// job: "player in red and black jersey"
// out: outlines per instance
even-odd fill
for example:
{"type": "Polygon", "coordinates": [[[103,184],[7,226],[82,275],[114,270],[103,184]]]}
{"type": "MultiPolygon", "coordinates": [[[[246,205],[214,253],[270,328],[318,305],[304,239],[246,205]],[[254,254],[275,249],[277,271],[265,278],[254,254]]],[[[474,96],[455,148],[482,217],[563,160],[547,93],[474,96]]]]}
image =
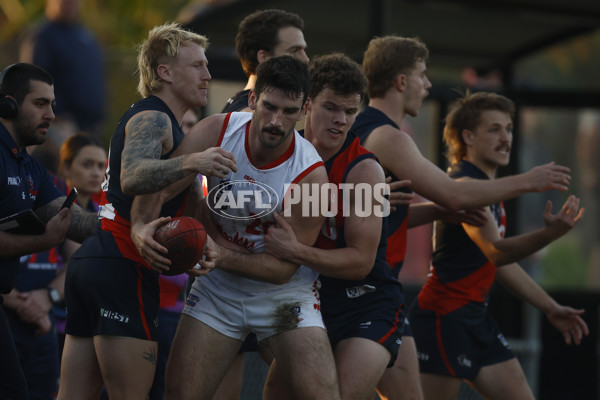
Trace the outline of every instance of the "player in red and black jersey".
{"type": "MultiPolygon", "coordinates": [[[[548,201],[544,214],[544,228],[510,238],[504,238],[506,220],[502,202],[487,207],[487,223],[479,227],[451,224],[436,221],[432,267],[427,280],[409,314],[419,356],[422,385],[426,399],[455,399],[460,391],[461,379],[468,380],[486,398],[534,399],[520,365],[487,308],[487,298],[491,285],[496,279],[524,300],[543,311],[551,322],[564,336],[566,342],[579,344],[583,335],[588,333],[587,325],[579,316],[584,312],[558,304],[526,274],[516,262],[540,249],[569,231],[580,219],[583,213],[576,196],[570,196],[557,214],[552,214],[552,204],[548,201]]],[[[508,98],[492,93],[474,93],[461,99],[445,120],[444,139],[449,149],[450,167],[447,174],[455,180],[494,180],[497,167],[508,165],[512,141],[512,117],[515,105],[508,98]]]]}

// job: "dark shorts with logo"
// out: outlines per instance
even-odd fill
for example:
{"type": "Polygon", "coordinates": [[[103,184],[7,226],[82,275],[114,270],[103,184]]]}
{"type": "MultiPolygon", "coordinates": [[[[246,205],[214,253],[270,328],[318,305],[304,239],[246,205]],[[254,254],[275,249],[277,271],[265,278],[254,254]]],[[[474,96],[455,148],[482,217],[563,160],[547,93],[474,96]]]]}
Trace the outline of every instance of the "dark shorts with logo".
{"type": "Polygon", "coordinates": [[[456,377],[473,381],[482,367],[495,364],[509,360],[515,357],[495,321],[484,306],[480,305],[470,304],[446,315],[442,315],[433,311],[420,309],[416,300],[409,312],[409,319],[411,324],[418,353],[420,369],[421,373],[430,373],[456,377]]]}
{"type": "Polygon", "coordinates": [[[159,294],[158,273],[148,269],[142,265],[118,255],[118,249],[111,234],[99,231],[95,236],[87,239],[81,247],[73,255],[67,269],[65,285],[65,298],[67,313],[66,333],[74,336],[89,337],[97,335],[125,336],[155,341],[157,337],[158,326],[159,294]]]}
{"type": "MultiPolygon", "coordinates": [[[[336,307],[341,312],[329,313],[325,312],[325,306],[322,302],[322,313],[331,345],[334,349],[340,341],[355,337],[368,339],[380,343],[389,351],[391,357],[388,367],[392,366],[396,360],[403,333],[405,316],[402,310],[402,305],[400,301],[392,301],[381,299],[376,308],[366,307],[361,310],[359,303],[348,302],[348,306],[343,311],[336,307]]],[[[376,295],[372,293],[365,296],[376,295]]]]}

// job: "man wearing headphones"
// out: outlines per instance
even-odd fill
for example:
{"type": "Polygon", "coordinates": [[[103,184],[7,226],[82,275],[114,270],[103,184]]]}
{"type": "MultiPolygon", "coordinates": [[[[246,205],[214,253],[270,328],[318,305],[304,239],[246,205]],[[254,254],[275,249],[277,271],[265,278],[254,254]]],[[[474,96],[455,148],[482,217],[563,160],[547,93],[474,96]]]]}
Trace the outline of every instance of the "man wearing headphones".
{"type": "MultiPolygon", "coordinates": [[[[0,176],[5,177],[0,182],[0,218],[8,217],[23,211],[32,210],[41,222],[37,225],[40,231],[35,230],[35,225],[24,224],[21,233],[14,233],[13,228],[20,219],[0,225],[0,296],[9,293],[14,286],[21,256],[50,249],[62,242],[66,237],[79,242],[92,234],[96,219],[95,213],[89,213],[76,206],[60,209],[66,197],[53,185],[52,179],[46,170],[26,152],[26,147],[44,143],[50,122],[55,118],[53,110],[54,98],[53,78],[44,70],[31,64],[19,63],[7,67],[0,75],[0,176]]],[[[0,399],[20,400],[28,398],[27,386],[19,361],[5,314],[0,306],[0,352],[3,361],[0,365],[0,399]]],[[[30,315],[31,323],[35,324],[42,316],[30,315]]],[[[6,307],[12,308],[7,301],[6,307]]],[[[31,302],[36,299],[24,299],[31,302]]]]}

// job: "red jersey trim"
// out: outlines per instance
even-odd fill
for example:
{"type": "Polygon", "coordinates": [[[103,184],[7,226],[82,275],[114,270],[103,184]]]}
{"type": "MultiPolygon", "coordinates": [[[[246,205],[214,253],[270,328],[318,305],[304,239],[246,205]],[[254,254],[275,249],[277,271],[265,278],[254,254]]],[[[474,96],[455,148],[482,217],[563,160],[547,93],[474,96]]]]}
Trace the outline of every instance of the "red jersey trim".
{"type": "Polygon", "coordinates": [[[221,129],[220,135],[217,142],[216,147],[220,147],[224,137],[231,115],[231,113],[228,113],[225,118],[221,129]]]}
{"type": "Polygon", "coordinates": [[[301,173],[293,180],[285,194],[282,203],[282,209],[284,209],[286,200],[289,196],[290,192],[293,188],[296,185],[305,177],[311,172],[320,166],[325,166],[323,162],[324,161],[319,161],[310,166],[301,173]]]}

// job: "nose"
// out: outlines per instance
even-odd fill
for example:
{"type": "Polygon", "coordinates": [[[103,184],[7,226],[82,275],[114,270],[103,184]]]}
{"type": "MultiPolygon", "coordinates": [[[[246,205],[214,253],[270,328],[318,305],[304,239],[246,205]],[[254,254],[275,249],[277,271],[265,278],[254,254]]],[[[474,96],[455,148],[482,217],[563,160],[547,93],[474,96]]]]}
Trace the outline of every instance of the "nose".
{"type": "Polygon", "coordinates": [[[212,79],[212,77],[208,68],[209,67],[205,67],[205,73],[203,75],[203,80],[204,80],[208,81],[212,79]]]}
{"type": "Polygon", "coordinates": [[[44,117],[46,120],[53,121],[55,118],[54,108],[51,106],[49,106],[46,113],[44,117]]]}
{"type": "Polygon", "coordinates": [[[342,126],[347,124],[347,115],[345,111],[343,110],[339,110],[339,111],[335,113],[334,122],[335,124],[342,125],[342,126]]]}
{"type": "Polygon", "coordinates": [[[307,64],[309,64],[310,61],[309,58],[306,53],[305,50],[302,50],[298,52],[296,58],[301,61],[307,64]]]}
{"type": "Polygon", "coordinates": [[[426,88],[427,90],[431,88],[432,86],[432,84],[428,77],[426,77],[426,88]]]}
{"type": "Polygon", "coordinates": [[[271,119],[271,125],[276,127],[280,127],[283,126],[283,111],[281,110],[276,111],[278,112],[273,113],[273,115],[271,119]]]}

